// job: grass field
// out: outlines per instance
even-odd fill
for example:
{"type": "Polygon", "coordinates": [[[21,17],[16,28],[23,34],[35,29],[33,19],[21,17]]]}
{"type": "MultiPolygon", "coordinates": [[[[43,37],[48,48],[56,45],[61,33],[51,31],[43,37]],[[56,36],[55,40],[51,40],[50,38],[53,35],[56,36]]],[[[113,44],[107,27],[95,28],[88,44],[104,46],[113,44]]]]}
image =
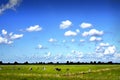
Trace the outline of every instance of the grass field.
{"type": "Polygon", "coordinates": [[[0,65],[0,80],[120,80],[120,65],[0,65]],[[61,69],[61,71],[58,71],[54,69],[57,68],[61,69]]]}

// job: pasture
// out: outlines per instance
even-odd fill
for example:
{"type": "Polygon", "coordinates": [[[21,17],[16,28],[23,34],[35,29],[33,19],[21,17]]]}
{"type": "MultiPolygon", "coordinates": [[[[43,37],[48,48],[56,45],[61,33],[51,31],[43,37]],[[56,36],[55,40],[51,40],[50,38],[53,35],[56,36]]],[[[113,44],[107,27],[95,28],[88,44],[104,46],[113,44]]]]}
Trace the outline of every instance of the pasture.
{"type": "Polygon", "coordinates": [[[0,80],[120,80],[120,65],[0,65],[0,80]]]}

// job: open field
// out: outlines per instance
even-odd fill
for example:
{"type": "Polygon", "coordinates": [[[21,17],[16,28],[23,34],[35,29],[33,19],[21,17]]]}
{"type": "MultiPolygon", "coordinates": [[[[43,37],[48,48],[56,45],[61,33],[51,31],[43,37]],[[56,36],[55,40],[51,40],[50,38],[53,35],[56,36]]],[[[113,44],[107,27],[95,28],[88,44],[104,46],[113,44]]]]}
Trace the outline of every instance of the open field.
{"type": "Polygon", "coordinates": [[[120,65],[0,65],[0,80],[120,80],[120,65]],[[60,70],[56,70],[55,68],[62,69],[60,70]]]}

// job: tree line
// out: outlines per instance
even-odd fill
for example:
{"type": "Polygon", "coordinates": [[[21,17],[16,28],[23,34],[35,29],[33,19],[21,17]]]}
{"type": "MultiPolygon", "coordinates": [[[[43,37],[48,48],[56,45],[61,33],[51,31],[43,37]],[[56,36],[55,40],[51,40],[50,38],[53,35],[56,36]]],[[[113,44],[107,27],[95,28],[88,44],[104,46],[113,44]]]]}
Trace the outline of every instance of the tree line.
{"type": "Polygon", "coordinates": [[[111,61],[105,62],[97,61],[99,62],[94,61],[86,62],[80,62],[78,61],[79,62],[66,61],[65,63],[55,62],[57,63],[51,62],[46,62],[48,63],[42,62],[29,63],[28,61],[23,62],[25,63],[20,63],[16,61],[12,63],[8,62],[9,63],[4,63],[1,61],[0,60],[0,65],[20,65],[33,64],[38,64],[36,65],[41,64],[47,64],[45,65],[50,64],[63,65],[73,65],[86,64],[120,64],[120,63],[114,63],[111,61]]]}

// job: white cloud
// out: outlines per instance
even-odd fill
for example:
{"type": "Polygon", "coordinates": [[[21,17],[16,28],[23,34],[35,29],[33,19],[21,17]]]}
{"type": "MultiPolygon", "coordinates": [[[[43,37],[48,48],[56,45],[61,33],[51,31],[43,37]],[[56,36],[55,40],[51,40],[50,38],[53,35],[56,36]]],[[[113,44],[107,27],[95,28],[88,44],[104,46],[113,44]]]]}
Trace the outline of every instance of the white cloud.
{"type": "Polygon", "coordinates": [[[89,35],[93,36],[98,35],[98,36],[103,35],[103,31],[99,31],[95,29],[91,29],[89,32],[89,35]]]}
{"type": "Polygon", "coordinates": [[[71,39],[71,42],[75,42],[75,39],[71,39]]]}
{"type": "Polygon", "coordinates": [[[12,41],[8,41],[7,44],[12,44],[14,42],[12,41]]]}
{"type": "Polygon", "coordinates": [[[80,58],[83,57],[83,53],[79,51],[74,50],[70,51],[73,53],[71,55],[76,58],[80,58]]]}
{"type": "Polygon", "coordinates": [[[15,7],[19,5],[21,1],[22,0],[8,0],[10,1],[6,4],[1,6],[0,9],[0,14],[2,14],[5,10],[10,9],[16,10],[15,9],[15,7]]]}
{"type": "Polygon", "coordinates": [[[7,39],[0,36],[0,44],[3,43],[5,43],[6,44],[8,40],[7,39]]]}
{"type": "Polygon", "coordinates": [[[33,25],[35,26],[31,26],[28,28],[26,28],[26,31],[30,32],[37,31],[41,31],[42,29],[43,28],[38,25],[33,25]]]}
{"type": "Polygon", "coordinates": [[[100,46],[97,46],[95,52],[98,53],[102,53],[103,54],[105,50],[105,48],[100,46]]]}
{"type": "Polygon", "coordinates": [[[44,48],[43,47],[43,46],[39,44],[38,47],[40,49],[44,48]]]}
{"type": "Polygon", "coordinates": [[[116,47],[114,46],[110,46],[106,48],[104,52],[105,55],[114,54],[116,51],[116,47]]]}
{"type": "Polygon", "coordinates": [[[47,41],[52,42],[56,42],[57,40],[53,38],[51,38],[47,41]]]}
{"type": "Polygon", "coordinates": [[[64,36],[76,36],[77,34],[77,33],[70,30],[68,32],[67,30],[64,34],[64,36]]]}
{"type": "Polygon", "coordinates": [[[7,33],[7,31],[3,29],[2,32],[3,35],[6,35],[7,33]]]}
{"type": "Polygon", "coordinates": [[[65,29],[70,27],[71,25],[72,27],[72,22],[68,20],[64,21],[62,21],[60,25],[60,29],[65,29]]]}
{"type": "Polygon", "coordinates": [[[89,32],[83,32],[82,35],[84,37],[88,36],[89,34],[89,32]]]}
{"type": "Polygon", "coordinates": [[[100,36],[104,34],[104,32],[103,31],[99,31],[95,29],[91,29],[91,30],[87,32],[83,32],[82,35],[83,37],[90,36],[100,36]]]}
{"type": "Polygon", "coordinates": [[[79,33],[81,31],[78,29],[76,29],[76,32],[79,33]]]}
{"type": "Polygon", "coordinates": [[[13,39],[18,39],[23,37],[23,34],[13,34],[10,39],[15,40],[13,39]]]}
{"type": "Polygon", "coordinates": [[[13,32],[9,33],[9,36],[12,36],[13,34],[13,32]]]}
{"type": "Polygon", "coordinates": [[[64,56],[60,54],[58,54],[53,58],[56,60],[58,60],[62,58],[64,56]]]}
{"type": "Polygon", "coordinates": [[[84,39],[80,39],[80,42],[84,42],[85,40],[84,39]]]}
{"type": "Polygon", "coordinates": [[[42,46],[44,45],[38,44],[37,48],[40,49],[47,49],[47,47],[42,46]]]}
{"type": "Polygon", "coordinates": [[[1,34],[3,35],[7,35],[6,36],[0,36],[0,44],[12,44],[14,41],[15,40],[23,37],[23,34],[13,34],[12,32],[8,34],[7,33],[7,31],[3,29],[1,34]]]}
{"type": "Polygon", "coordinates": [[[49,58],[51,56],[51,52],[48,52],[45,56],[45,58],[49,58]]]}
{"type": "Polygon", "coordinates": [[[13,42],[14,41],[7,39],[9,38],[5,38],[0,36],[0,44],[12,44],[13,42]]]}
{"type": "Polygon", "coordinates": [[[115,55],[114,53],[114,57],[119,59],[120,57],[120,53],[116,53],[115,55]]]}
{"type": "Polygon", "coordinates": [[[79,26],[82,28],[91,28],[92,26],[92,24],[88,23],[83,23],[79,26]]]}
{"type": "Polygon", "coordinates": [[[116,53],[116,47],[113,45],[108,44],[110,43],[100,43],[99,46],[96,47],[96,53],[99,53],[104,55],[104,57],[107,57],[108,55],[112,55],[116,53]]]}
{"type": "Polygon", "coordinates": [[[100,43],[99,46],[104,47],[110,46],[109,45],[109,43],[100,43]]]}
{"type": "Polygon", "coordinates": [[[93,36],[91,37],[90,37],[89,41],[101,41],[103,39],[101,37],[97,37],[93,36]]]}

